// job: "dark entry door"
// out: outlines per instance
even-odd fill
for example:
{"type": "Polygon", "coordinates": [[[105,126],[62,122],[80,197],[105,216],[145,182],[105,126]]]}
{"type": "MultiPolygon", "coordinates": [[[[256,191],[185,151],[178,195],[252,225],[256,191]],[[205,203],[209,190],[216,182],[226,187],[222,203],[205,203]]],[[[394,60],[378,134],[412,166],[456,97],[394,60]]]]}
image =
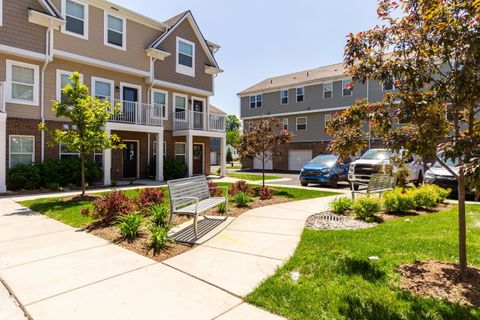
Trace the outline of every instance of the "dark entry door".
{"type": "Polygon", "coordinates": [[[124,121],[131,123],[135,123],[136,121],[136,116],[138,100],[138,89],[127,87],[123,87],[123,111],[124,121]]]}
{"type": "Polygon", "coordinates": [[[123,151],[123,176],[125,179],[138,178],[137,172],[138,154],[137,155],[138,146],[138,142],[131,142],[129,141],[124,143],[126,147],[123,151]]]}
{"type": "Polygon", "coordinates": [[[194,125],[194,129],[200,130],[204,129],[203,125],[204,119],[204,112],[203,114],[204,109],[204,105],[203,101],[199,100],[193,100],[193,115],[194,125]]]}
{"type": "Polygon", "coordinates": [[[194,144],[193,147],[193,174],[195,175],[199,175],[204,173],[203,166],[204,159],[204,155],[203,144],[194,144]]]}

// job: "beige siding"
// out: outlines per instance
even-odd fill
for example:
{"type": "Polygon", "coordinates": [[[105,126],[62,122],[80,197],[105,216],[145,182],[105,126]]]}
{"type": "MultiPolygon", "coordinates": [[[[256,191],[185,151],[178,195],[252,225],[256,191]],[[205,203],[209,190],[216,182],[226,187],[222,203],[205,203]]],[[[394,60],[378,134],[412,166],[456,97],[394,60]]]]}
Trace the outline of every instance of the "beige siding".
{"type": "Polygon", "coordinates": [[[158,48],[165,51],[173,54],[163,61],[157,61],[155,65],[155,78],[159,80],[171,82],[208,91],[213,91],[212,76],[205,73],[205,64],[210,64],[209,60],[189,22],[186,20],[176,28],[174,32],[165,39],[158,48]],[[195,77],[181,74],[176,72],[176,40],[177,36],[189,41],[195,43],[195,77]]]}
{"type": "Polygon", "coordinates": [[[40,53],[45,53],[46,28],[28,22],[28,9],[38,10],[36,11],[44,12],[43,7],[35,0],[3,0],[3,26],[0,27],[0,43],[4,45],[10,46],[40,53]]]}

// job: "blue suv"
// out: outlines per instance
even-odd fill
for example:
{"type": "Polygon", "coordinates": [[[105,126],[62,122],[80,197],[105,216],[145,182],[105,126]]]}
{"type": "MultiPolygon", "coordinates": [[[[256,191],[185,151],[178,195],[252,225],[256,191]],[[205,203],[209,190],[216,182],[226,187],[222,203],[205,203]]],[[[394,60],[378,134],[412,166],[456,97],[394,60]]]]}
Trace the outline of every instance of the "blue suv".
{"type": "Polygon", "coordinates": [[[348,181],[348,172],[351,158],[344,162],[339,161],[339,157],[332,154],[325,154],[318,156],[305,165],[300,172],[300,182],[302,186],[308,186],[309,183],[322,184],[327,184],[333,188],[337,187],[339,181],[348,181]]]}

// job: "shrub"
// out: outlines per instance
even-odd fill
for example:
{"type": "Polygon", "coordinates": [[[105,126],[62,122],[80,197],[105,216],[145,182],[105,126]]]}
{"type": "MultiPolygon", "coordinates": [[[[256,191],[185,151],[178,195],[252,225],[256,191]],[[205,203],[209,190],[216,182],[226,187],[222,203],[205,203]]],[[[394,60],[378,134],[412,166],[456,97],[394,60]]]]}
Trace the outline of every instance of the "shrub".
{"type": "Polygon", "coordinates": [[[164,178],[166,181],[169,180],[179,179],[187,177],[188,173],[188,169],[187,164],[183,162],[171,157],[165,157],[164,160],[164,178]]]}
{"type": "Polygon", "coordinates": [[[227,212],[227,204],[225,203],[221,203],[218,205],[218,209],[219,213],[224,214],[227,212]]]}
{"type": "Polygon", "coordinates": [[[222,197],[222,190],[212,181],[208,181],[208,185],[210,192],[210,196],[213,197],[222,197]]]}
{"type": "Polygon", "coordinates": [[[444,202],[450,195],[452,191],[451,189],[445,189],[436,185],[424,185],[420,187],[420,189],[424,189],[424,188],[431,191],[431,192],[436,194],[437,198],[437,202],[440,203],[444,202]]]}
{"type": "Polygon", "coordinates": [[[434,190],[424,186],[420,187],[411,191],[417,208],[433,209],[433,208],[437,207],[438,203],[438,197],[439,197],[438,193],[434,191],[434,190]]]}
{"type": "Polygon", "coordinates": [[[150,208],[150,212],[152,215],[152,223],[157,226],[164,227],[167,225],[167,220],[169,216],[169,209],[164,205],[156,205],[150,208]]]}
{"type": "Polygon", "coordinates": [[[357,200],[352,204],[353,211],[357,218],[371,223],[374,219],[374,214],[379,212],[381,209],[381,200],[369,197],[365,197],[357,200]]]}
{"type": "Polygon", "coordinates": [[[152,225],[150,229],[150,246],[154,251],[155,255],[157,253],[168,244],[169,240],[168,233],[168,228],[156,225],[152,225]]]}
{"type": "Polygon", "coordinates": [[[383,193],[383,201],[386,211],[390,213],[398,213],[407,212],[411,210],[415,209],[416,206],[414,197],[411,190],[408,190],[404,192],[402,188],[397,188],[397,189],[383,193]]]}
{"type": "Polygon", "coordinates": [[[164,194],[162,190],[154,188],[148,188],[141,191],[140,192],[138,197],[136,200],[137,202],[139,207],[144,208],[148,208],[155,205],[162,204],[164,201],[164,194]]]}
{"type": "Polygon", "coordinates": [[[118,219],[118,227],[121,235],[126,239],[130,241],[134,240],[138,235],[141,226],[143,222],[143,216],[138,212],[132,212],[132,213],[121,216],[118,219]]]}
{"type": "Polygon", "coordinates": [[[258,194],[261,200],[267,200],[272,199],[275,194],[275,190],[271,189],[266,187],[267,188],[262,188],[258,189],[258,194]]]}
{"type": "Polygon", "coordinates": [[[248,206],[252,199],[250,195],[243,192],[238,192],[234,197],[236,205],[239,208],[243,208],[248,206]]]}
{"type": "Polygon", "coordinates": [[[102,218],[102,220],[106,222],[110,222],[120,215],[125,215],[133,211],[134,211],[135,207],[131,200],[121,191],[113,191],[104,195],[97,199],[93,201],[94,208],[93,215],[96,217],[102,218]]]}
{"type": "Polygon", "coordinates": [[[336,214],[344,215],[345,213],[351,209],[353,202],[350,198],[342,197],[341,198],[337,198],[333,200],[330,204],[331,210],[336,214]]]}
{"type": "Polygon", "coordinates": [[[42,186],[42,180],[40,171],[40,167],[37,165],[18,165],[13,168],[9,169],[7,173],[7,185],[9,190],[28,189],[28,190],[37,189],[42,186]]]}
{"type": "Polygon", "coordinates": [[[84,216],[88,217],[90,214],[90,209],[88,208],[82,208],[81,210],[81,214],[84,216]]]}
{"type": "Polygon", "coordinates": [[[246,182],[247,181],[240,180],[242,181],[238,181],[230,187],[229,192],[228,190],[229,195],[234,196],[238,195],[236,194],[239,193],[243,193],[248,195],[252,195],[253,193],[252,189],[250,187],[246,182]]]}

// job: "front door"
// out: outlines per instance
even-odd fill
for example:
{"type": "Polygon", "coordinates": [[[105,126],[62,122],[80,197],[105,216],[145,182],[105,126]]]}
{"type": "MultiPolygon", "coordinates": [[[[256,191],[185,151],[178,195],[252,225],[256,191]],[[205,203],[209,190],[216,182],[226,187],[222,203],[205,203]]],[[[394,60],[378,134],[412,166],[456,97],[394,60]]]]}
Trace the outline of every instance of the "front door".
{"type": "Polygon", "coordinates": [[[204,102],[201,100],[193,100],[193,113],[194,129],[199,130],[203,130],[204,128],[203,124],[204,120],[204,112],[203,114],[204,108],[204,102]]]}
{"type": "Polygon", "coordinates": [[[137,170],[138,166],[138,153],[137,155],[138,147],[138,142],[134,141],[124,141],[125,147],[123,150],[123,178],[128,179],[137,178],[138,176],[137,170]]]}
{"type": "Polygon", "coordinates": [[[204,151],[203,144],[194,144],[193,147],[193,174],[196,175],[200,175],[204,173],[203,167],[204,157],[204,151]]]}
{"type": "Polygon", "coordinates": [[[136,115],[138,100],[138,89],[134,88],[127,87],[123,87],[123,106],[122,114],[123,112],[124,121],[130,123],[135,123],[137,122],[136,115]]]}

